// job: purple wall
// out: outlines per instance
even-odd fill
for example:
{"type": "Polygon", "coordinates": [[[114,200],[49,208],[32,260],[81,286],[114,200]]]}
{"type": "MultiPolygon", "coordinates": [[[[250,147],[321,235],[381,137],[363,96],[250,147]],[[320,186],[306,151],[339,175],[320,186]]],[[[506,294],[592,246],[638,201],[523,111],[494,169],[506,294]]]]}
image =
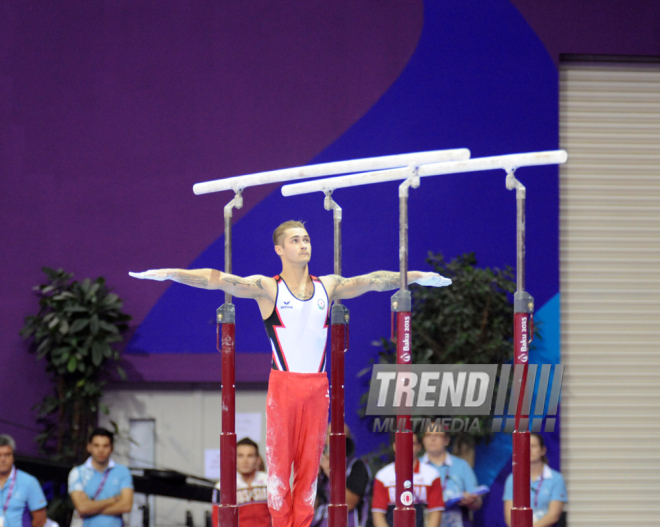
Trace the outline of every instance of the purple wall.
{"type": "MultiPolygon", "coordinates": [[[[122,297],[136,327],[168,286],[156,284],[138,289],[126,272],[169,264],[186,268],[217,236],[221,228],[223,199],[216,196],[194,197],[191,188],[195,182],[241,173],[304,164],[343,133],[374,104],[398,76],[416,47],[422,25],[423,9],[421,0],[370,3],[313,1],[282,3],[255,1],[181,3],[176,0],[92,2],[81,0],[60,3],[13,0],[0,3],[0,162],[4,185],[0,197],[0,259],[3,276],[0,286],[0,333],[5,348],[0,376],[0,427],[18,438],[21,452],[31,452],[34,433],[7,423],[34,427],[30,408],[49,390],[42,364],[36,363],[18,334],[25,316],[36,312],[37,305],[30,288],[42,280],[41,266],[63,267],[80,278],[104,276],[122,297]]],[[[239,217],[272,188],[253,191],[239,217]]]]}

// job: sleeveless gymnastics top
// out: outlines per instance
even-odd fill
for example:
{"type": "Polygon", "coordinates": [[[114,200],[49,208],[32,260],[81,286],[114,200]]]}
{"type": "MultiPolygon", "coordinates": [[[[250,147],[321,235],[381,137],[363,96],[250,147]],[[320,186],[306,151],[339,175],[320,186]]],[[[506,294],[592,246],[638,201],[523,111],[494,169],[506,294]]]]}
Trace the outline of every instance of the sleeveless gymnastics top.
{"type": "Polygon", "coordinates": [[[329,315],[329,304],[327,292],[318,277],[311,277],[314,288],[312,298],[305,300],[300,300],[293,295],[280,275],[274,277],[277,283],[277,296],[272,314],[264,321],[272,349],[272,369],[300,373],[314,373],[325,372],[325,362],[329,315]]]}

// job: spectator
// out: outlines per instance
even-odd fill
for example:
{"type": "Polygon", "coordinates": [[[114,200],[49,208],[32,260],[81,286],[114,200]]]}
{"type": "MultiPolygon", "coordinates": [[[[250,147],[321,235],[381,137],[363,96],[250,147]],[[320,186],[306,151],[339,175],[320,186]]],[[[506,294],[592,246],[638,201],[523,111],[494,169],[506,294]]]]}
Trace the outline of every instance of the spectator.
{"type": "Polygon", "coordinates": [[[131,511],[133,499],[133,487],[131,475],[127,467],[115,463],[111,458],[113,450],[114,436],[111,432],[103,428],[97,428],[90,434],[87,449],[90,456],[84,464],[73,468],[69,474],[68,483],[68,489],[75,508],[73,526],[82,519],[85,527],[122,527],[123,523],[121,515],[131,511]]]}
{"type": "MultiPolygon", "coordinates": [[[[440,478],[437,471],[425,464],[421,463],[417,456],[421,449],[421,445],[416,435],[413,433],[413,457],[414,461],[413,476],[414,506],[416,510],[416,527],[438,527],[442,519],[444,507],[440,478]],[[427,514],[427,520],[425,525],[424,518],[425,510],[427,514]]],[[[374,527],[393,527],[393,513],[396,503],[396,484],[395,463],[391,462],[377,473],[375,478],[372,505],[372,517],[374,527]]],[[[394,444],[394,434],[392,434],[392,443],[394,444]]]]}
{"type": "MultiPolygon", "coordinates": [[[[567,494],[564,479],[560,473],[550,468],[546,456],[547,451],[542,435],[535,433],[530,434],[530,475],[531,479],[530,492],[530,502],[533,512],[533,527],[546,527],[555,525],[563,512],[564,505],[567,501],[567,494]]],[[[513,494],[513,479],[512,474],[506,480],[503,498],[506,525],[511,526],[511,514],[513,494]]]]}
{"type": "MultiPolygon", "coordinates": [[[[361,527],[365,525],[368,513],[368,506],[366,497],[368,494],[371,475],[369,468],[360,458],[355,456],[355,444],[352,439],[348,427],[344,424],[344,432],[346,436],[346,490],[345,494],[348,513],[348,527],[361,527]]],[[[329,483],[330,464],[328,455],[330,427],[329,425],[326,443],[326,447],[321,458],[317,493],[316,508],[312,527],[328,527],[329,483]]]]}
{"type": "Polygon", "coordinates": [[[0,527],[21,527],[26,524],[35,527],[43,527],[46,522],[46,499],[36,478],[14,467],[14,452],[16,447],[14,439],[8,435],[0,434],[0,527]]]}
{"type": "MultiPolygon", "coordinates": [[[[239,527],[271,527],[271,517],[267,502],[267,473],[258,470],[258,465],[261,458],[259,454],[258,445],[252,440],[246,437],[237,442],[237,487],[236,491],[239,527]]],[[[218,481],[213,499],[214,504],[219,503],[219,495],[220,484],[218,481]]],[[[214,516],[217,515],[217,507],[214,507],[214,516]]],[[[218,523],[216,516],[214,526],[218,523]]]]}
{"type": "Polygon", "coordinates": [[[473,494],[478,485],[474,472],[466,461],[448,453],[446,449],[450,440],[449,435],[444,432],[439,432],[426,431],[422,439],[426,454],[420,460],[425,464],[434,467],[440,475],[443,491],[443,497],[445,502],[462,496],[461,500],[455,505],[444,511],[441,527],[468,527],[472,525],[470,519],[470,511],[476,511],[481,507],[482,503],[481,497],[473,494]]]}

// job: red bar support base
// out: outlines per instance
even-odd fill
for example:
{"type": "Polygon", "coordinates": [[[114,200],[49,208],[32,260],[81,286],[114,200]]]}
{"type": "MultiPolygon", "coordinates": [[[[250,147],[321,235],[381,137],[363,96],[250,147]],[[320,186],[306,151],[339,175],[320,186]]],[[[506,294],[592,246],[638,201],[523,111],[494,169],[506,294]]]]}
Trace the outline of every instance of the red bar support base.
{"type": "Polygon", "coordinates": [[[329,477],[329,484],[328,527],[347,527],[348,521],[348,511],[346,503],[346,437],[344,433],[345,405],[345,392],[344,388],[345,370],[345,362],[344,355],[348,347],[348,330],[349,312],[347,308],[340,304],[336,304],[332,307],[331,316],[331,385],[330,389],[331,401],[331,431],[329,439],[330,468],[329,477]]]}
{"type": "Polygon", "coordinates": [[[224,527],[232,525],[238,525],[238,505],[217,505],[218,516],[217,516],[219,522],[215,524],[214,527],[224,527]]]}
{"type": "Polygon", "coordinates": [[[532,527],[533,523],[533,513],[532,509],[527,507],[523,508],[517,508],[513,507],[511,513],[512,527],[532,527]]]}
{"type": "Polygon", "coordinates": [[[394,527],[415,527],[416,523],[416,511],[414,507],[396,507],[393,513],[394,527]]]}
{"type": "Polygon", "coordinates": [[[218,522],[221,527],[238,527],[238,513],[236,493],[236,458],[235,409],[235,309],[232,303],[224,303],[217,311],[217,347],[222,356],[222,369],[221,373],[222,387],[222,431],[220,438],[221,469],[220,474],[220,504],[218,508],[218,522]]]}
{"type": "Polygon", "coordinates": [[[533,523],[533,512],[530,506],[530,435],[529,431],[519,431],[515,430],[512,435],[513,451],[513,494],[512,521],[512,527],[532,527],[533,523]]]}
{"type": "Polygon", "coordinates": [[[336,505],[330,504],[328,506],[328,527],[346,527],[348,522],[348,509],[346,504],[340,504],[336,505]]]}

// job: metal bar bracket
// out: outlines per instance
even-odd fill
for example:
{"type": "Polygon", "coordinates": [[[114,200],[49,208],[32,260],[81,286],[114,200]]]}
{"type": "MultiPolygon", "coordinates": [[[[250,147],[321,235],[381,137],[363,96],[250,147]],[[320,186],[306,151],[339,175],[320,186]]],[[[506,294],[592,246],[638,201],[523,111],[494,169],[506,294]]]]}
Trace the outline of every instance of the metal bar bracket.
{"type": "Polygon", "coordinates": [[[514,295],[514,313],[526,313],[530,314],[534,312],[534,299],[528,292],[524,291],[517,291],[514,295]]]}
{"type": "Polygon", "coordinates": [[[226,303],[217,308],[216,312],[218,324],[235,324],[235,304],[226,304],[226,303]]]}
{"type": "Polygon", "coordinates": [[[412,301],[411,298],[411,292],[408,290],[398,290],[391,298],[391,312],[411,312],[412,301]]]}
{"type": "Polygon", "coordinates": [[[336,304],[332,306],[331,315],[331,325],[346,325],[349,323],[350,319],[349,309],[342,304],[336,304]]]}

